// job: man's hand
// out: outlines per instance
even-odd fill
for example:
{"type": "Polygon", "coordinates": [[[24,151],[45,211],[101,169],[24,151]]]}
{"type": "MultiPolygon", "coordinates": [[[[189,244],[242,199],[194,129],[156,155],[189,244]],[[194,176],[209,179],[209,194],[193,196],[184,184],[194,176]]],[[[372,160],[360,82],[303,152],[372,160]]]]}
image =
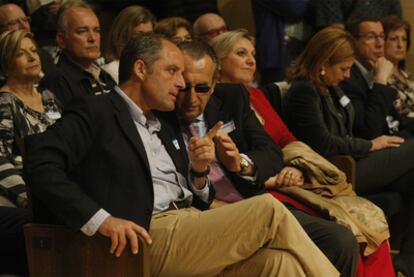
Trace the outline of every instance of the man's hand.
{"type": "Polygon", "coordinates": [[[236,145],[230,137],[226,133],[218,132],[214,140],[216,147],[216,151],[219,161],[231,172],[238,172],[241,170],[240,163],[240,159],[241,159],[239,151],[236,145]]]}
{"type": "Polygon", "coordinates": [[[194,136],[190,138],[188,145],[189,158],[190,160],[192,169],[197,172],[202,172],[206,170],[211,163],[215,158],[215,146],[213,140],[221,126],[222,126],[223,122],[219,121],[214,126],[204,137],[198,137],[194,136]]]}
{"type": "Polygon", "coordinates": [[[370,151],[375,151],[388,148],[395,148],[399,147],[403,142],[404,144],[404,138],[403,138],[396,136],[391,136],[383,135],[381,136],[376,138],[372,140],[371,139],[372,145],[370,151]]]}
{"type": "Polygon", "coordinates": [[[302,186],[304,183],[304,177],[302,171],[294,167],[286,166],[279,172],[279,173],[274,176],[269,178],[265,183],[265,187],[268,189],[274,189],[291,186],[302,186]]]}
{"type": "Polygon", "coordinates": [[[388,60],[384,57],[379,57],[381,58],[378,58],[374,66],[375,76],[375,81],[383,85],[387,85],[389,79],[392,75],[394,70],[394,65],[388,60]]]}
{"type": "Polygon", "coordinates": [[[110,253],[115,255],[117,258],[121,255],[124,249],[127,244],[127,240],[129,240],[131,247],[131,251],[133,254],[137,254],[139,250],[138,235],[142,237],[148,244],[152,243],[151,237],[144,228],[138,225],[131,221],[109,216],[101,225],[98,230],[102,235],[106,236],[111,238],[111,244],[110,253]]]}

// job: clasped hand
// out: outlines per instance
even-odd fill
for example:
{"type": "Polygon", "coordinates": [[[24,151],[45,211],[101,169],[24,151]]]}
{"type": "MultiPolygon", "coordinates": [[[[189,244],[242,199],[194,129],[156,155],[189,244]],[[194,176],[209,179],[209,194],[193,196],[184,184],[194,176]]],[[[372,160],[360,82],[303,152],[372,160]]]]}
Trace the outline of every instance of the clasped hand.
{"type": "Polygon", "coordinates": [[[274,176],[269,178],[265,183],[265,187],[268,189],[275,189],[284,187],[295,186],[302,186],[304,183],[304,177],[302,171],[294,167],[289,166],[285,166],[279,173],[274,176]]]}

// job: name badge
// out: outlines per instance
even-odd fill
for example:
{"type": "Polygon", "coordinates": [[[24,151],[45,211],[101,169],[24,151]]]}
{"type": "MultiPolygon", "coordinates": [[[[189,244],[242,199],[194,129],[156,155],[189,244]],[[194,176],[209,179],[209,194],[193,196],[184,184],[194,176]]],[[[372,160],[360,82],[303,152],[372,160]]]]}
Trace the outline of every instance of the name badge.
{"type": "Polygon", "coordinates": [[[232,121],[234,120],[230,121],[224,124],[223,125],[219,130],[219,131],[227,134],[230,133],[236,129],[234,121],[232,121]]]}
{"type": "Polygon", "coordinates": [[[61,114],[58,112],[46,112],[46,115],[50,118],[54,120],[60,119],[61,118],[61,114]]]}
{"type": "Polygon", "coordinates": [[[342,107],[346,107],[351,101],[346,95],[343,95],[340,99],[339,101],[342,107]]]}
{"type": "Polygon", "coordinates": [[[177,150],[180,150],[180,147],[178,142],[175,138],[172,142],[173,142],[173,144],[177,150]]]}

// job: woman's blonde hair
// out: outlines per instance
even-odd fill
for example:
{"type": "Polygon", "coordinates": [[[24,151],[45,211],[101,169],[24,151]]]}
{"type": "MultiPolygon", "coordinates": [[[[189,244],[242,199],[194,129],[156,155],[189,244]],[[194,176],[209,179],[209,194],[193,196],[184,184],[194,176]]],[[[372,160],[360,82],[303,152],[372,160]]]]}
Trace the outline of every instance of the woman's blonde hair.
{"type": "Polygon", "coordinates": [[[238,29],[236,30],[228,31],[221,34],[212,39],[210,43],[216,53],[217,56],[219,60],[221,60],[227,56],[233,48],[236,43],[241,39],[244,38],[248,40],[254,45],[255,43],[254,37],[251,36],[247,30],[243,29],[238,29]]]}
{"type": "Polygon", "coordinates": [[[24,38],[28,38],[32,41],[36,48],[38,48],[33,38],[33,34],[25,30],[11,30],[5,32],[0,35],[0,71],[2,75],[7,76],[11,66],[15,61],[21,47],[21,43],[24,38]]]}
{"type": "Polygon", "coordinates": [[[108,34],[105,56],[106,62],[109,62],[113,60],[118,60],[124,47],[128,41],[134,34],[134,29],[137,25],[149,22],[154,26],[155,22],[155,16],[147,9],[141,6],[137,5],[132,5],[122,10],[117,16],[114,21],[108,34]]]}
{"type": "Polygon", "coordinates": [[[327,62],[331,65],[337,64],[351,58],[355,57],[355,44],[353,36],[341,27],[331,26],[323,29],[316,33],[309,42],[304,50],[292,64],[288,69],[287,80],[291,81],[298,78],[304,78],[309,81],[314,85],[320,88],[326,87],[322,77],[322,68],[327,62]]]}

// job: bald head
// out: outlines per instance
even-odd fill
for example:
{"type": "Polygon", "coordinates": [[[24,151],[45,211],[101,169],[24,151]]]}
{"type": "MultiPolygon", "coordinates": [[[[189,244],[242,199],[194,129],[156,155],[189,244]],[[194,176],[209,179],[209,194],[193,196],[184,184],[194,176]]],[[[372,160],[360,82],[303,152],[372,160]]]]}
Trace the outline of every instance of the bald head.
{"type": "Polygon", "coordinates": [[[207,13],[198,17],[194,23],[193,27],[195,36],[204,41],[208,42],[216,36],[228,30],[225,22],[223,18],[219,15],[214,13],[207,13]]]}
{"type": "Polygon", "coordinates": [[[23,29],[29,31],[30,31],[30,28],[29,19],[25,14],[24,12],[18,5],[14,4],[5,4],[0,6],[0,33],[2,33],[9,30],[14,30],[23,29]]]}

